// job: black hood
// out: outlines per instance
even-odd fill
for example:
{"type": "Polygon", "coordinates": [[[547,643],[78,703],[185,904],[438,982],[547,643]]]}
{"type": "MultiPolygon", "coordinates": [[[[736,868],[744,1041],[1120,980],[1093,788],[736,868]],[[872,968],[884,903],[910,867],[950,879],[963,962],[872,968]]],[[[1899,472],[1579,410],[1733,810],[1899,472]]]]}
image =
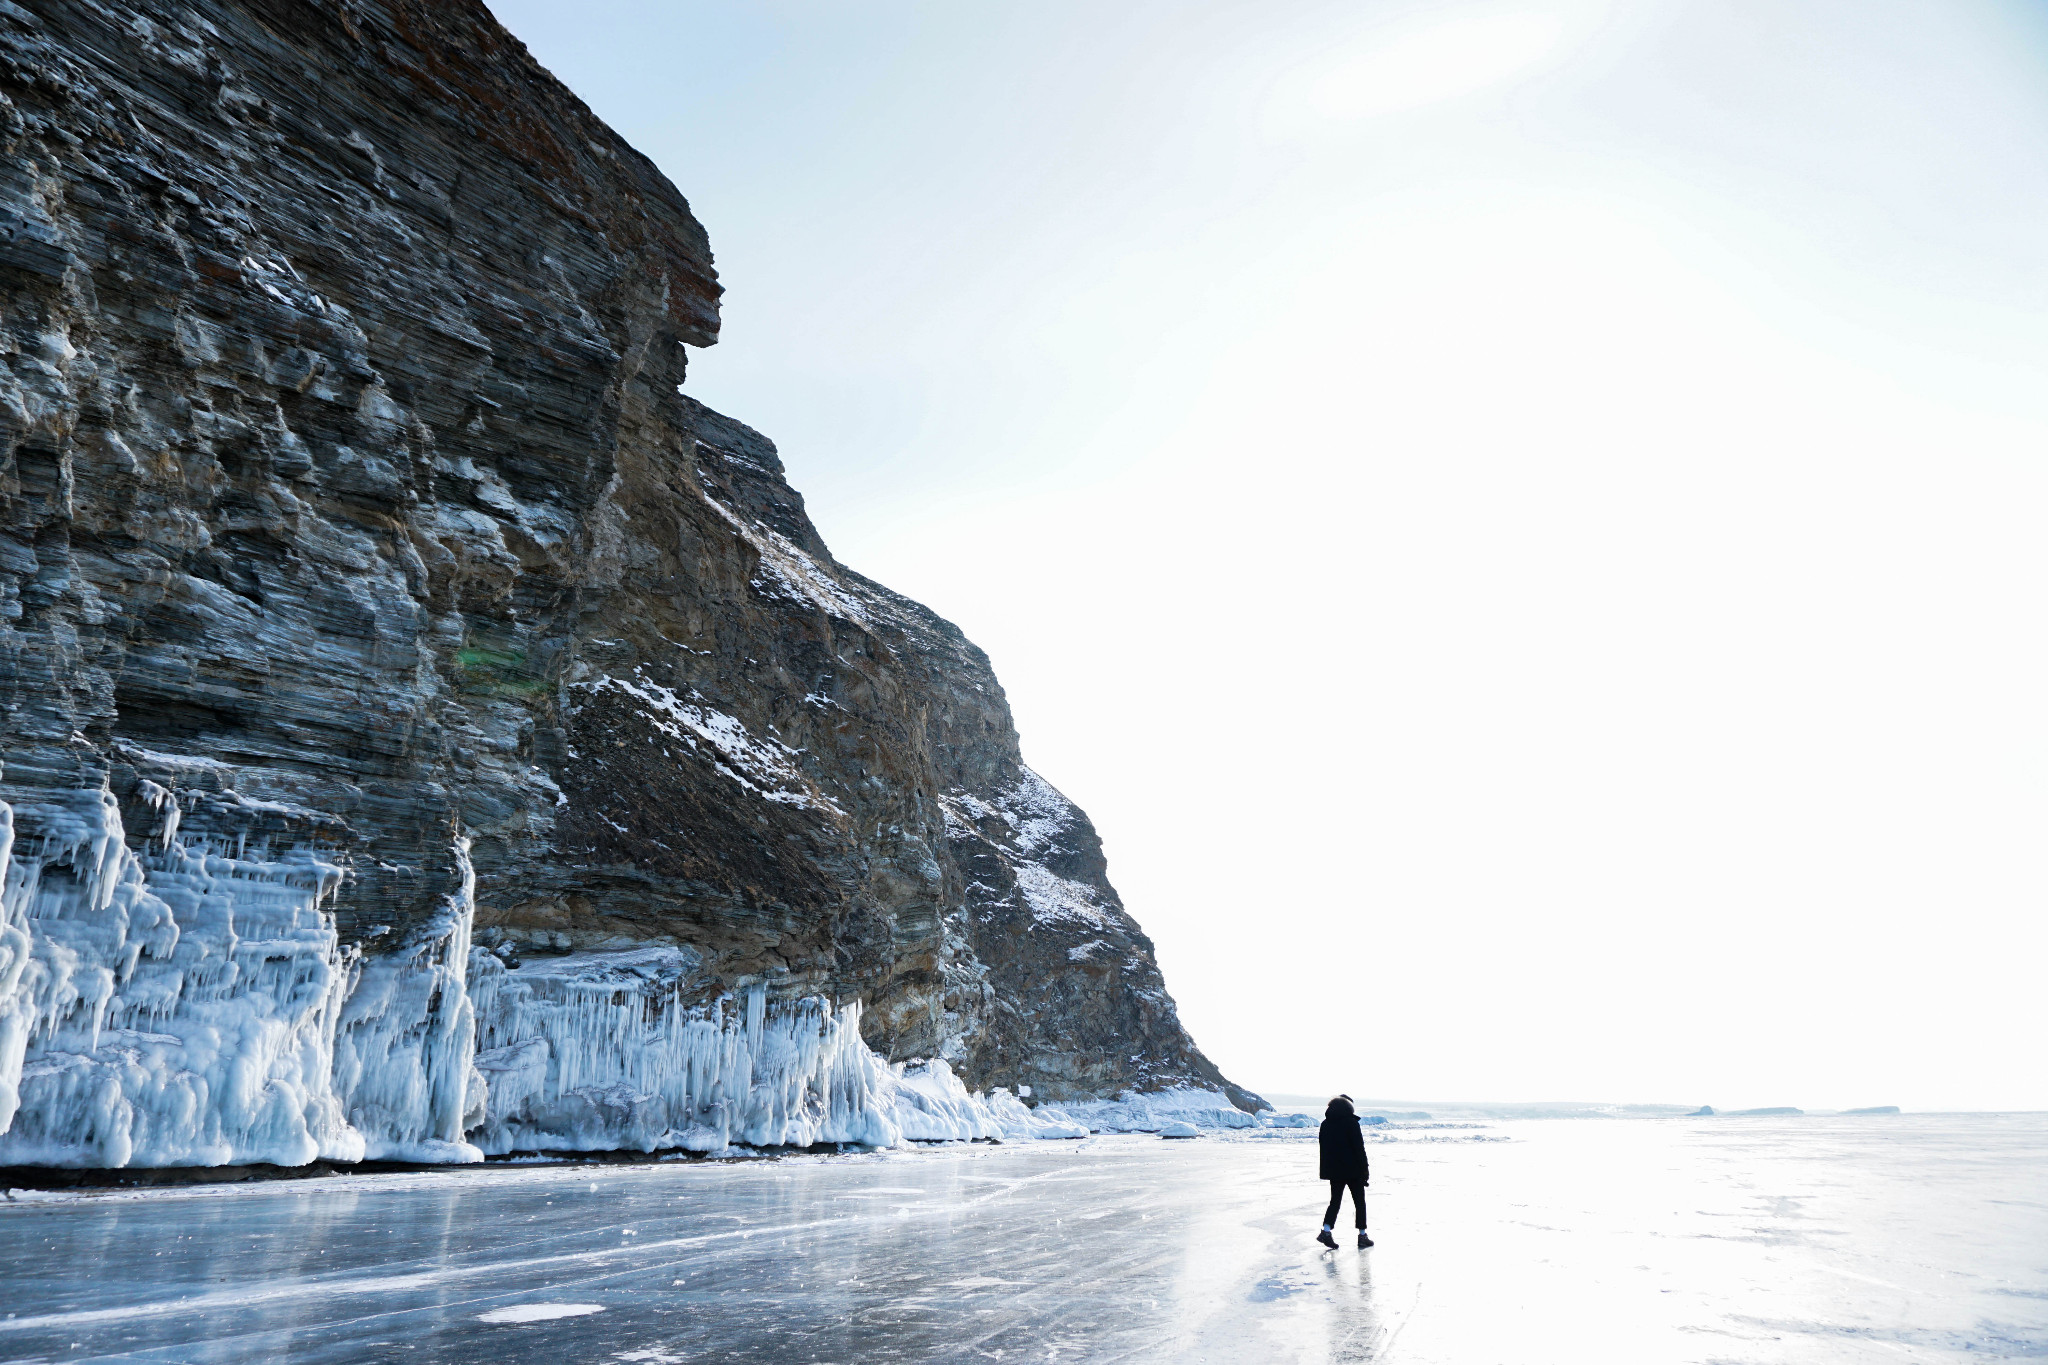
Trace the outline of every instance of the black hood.
{"type": "Polygon", "coordinates": [[[1326,1119],[1343,1118],[1355,1118],[1355,1112],[1352,1102],[1348,1096],[1339,1095],[1330,1101],[1325,1114],[1326,1119]]]}

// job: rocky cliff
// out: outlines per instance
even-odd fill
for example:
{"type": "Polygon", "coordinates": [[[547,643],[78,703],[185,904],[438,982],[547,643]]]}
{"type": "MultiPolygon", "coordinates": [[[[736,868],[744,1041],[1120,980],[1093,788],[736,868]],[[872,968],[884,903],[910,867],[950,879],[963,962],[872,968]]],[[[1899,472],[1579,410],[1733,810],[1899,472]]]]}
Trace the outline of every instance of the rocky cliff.
{"type": "Polygon", "coordinates": [[[196,3],[0,2],[0,793],[13,833],[0,836],[0,1163],[171,1164],[377,1156],[473,1158],[478,1148],[687,1145],[959,1135],[984,1125],[947,1077],[1059,1099],[1190,1088],[1261,1106],[1221,1077],[1181,1029],[1145,937],[1117,900],[1088,819],[1027,767],[988,660],[950,624],[835,562],[764,437],[681,396],[686,350],[716,340],[719,290],[705,233],[670,183],[545,72],[472,0],[200,0],[196,3]]]}

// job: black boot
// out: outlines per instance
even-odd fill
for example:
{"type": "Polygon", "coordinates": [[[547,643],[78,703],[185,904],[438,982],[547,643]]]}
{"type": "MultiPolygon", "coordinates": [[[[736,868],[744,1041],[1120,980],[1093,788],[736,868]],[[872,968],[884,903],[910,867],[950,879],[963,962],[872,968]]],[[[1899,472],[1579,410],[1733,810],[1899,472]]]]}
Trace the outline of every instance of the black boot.
{"type": "Polygon", "coordinates": [[[1333,1237],[1330,1228],[1324,1228],[1318,1234],[1316,1240],[1325,1247],[1336,1249],[1338,1244],[1333,1237]]]}
{"type": "Polygon", "coordinates": [[[1365,1230],[1361,1228],[1357,1234],[1357,1245],[1360,1250],[1372,1247],[1374,1243],[1365,1230]]]}

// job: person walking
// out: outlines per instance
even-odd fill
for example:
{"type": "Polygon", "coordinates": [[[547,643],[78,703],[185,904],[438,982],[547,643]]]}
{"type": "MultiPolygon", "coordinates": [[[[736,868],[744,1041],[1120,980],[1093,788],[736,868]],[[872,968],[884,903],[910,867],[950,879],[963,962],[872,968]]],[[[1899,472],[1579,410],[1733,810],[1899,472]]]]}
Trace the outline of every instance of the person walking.
{"type": "Polygon", "coordinates": [[[1363,1191],[1371,1176],[1360,1124],[1350,1096],[1341,1094],[1330,1101],[1319,1131],[1320,1177],[1330,1183],[1330,1200],[1317,1241],[1333,1250],[1338,1246],[1332,1234],[1345,1190],[1349,1189],[1353,1201],[1359,1249],[1375,1245],[1366,1232],[1367,1214],[1363,1191]]]}

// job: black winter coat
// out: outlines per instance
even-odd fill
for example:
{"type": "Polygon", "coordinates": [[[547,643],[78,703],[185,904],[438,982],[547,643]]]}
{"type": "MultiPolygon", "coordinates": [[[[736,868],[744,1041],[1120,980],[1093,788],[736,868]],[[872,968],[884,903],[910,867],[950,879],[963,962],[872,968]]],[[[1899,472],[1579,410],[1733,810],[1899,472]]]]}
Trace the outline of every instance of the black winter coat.
{"type": "Polygon", "coordinates": [[[1360,1184],[1369,1182],[1369,1166],[1360,1125],[1354,1114],[1333,1112],[1322,1121],[1319,1132],[1320,1156],[1320,1178],[1360,1184]]]}

